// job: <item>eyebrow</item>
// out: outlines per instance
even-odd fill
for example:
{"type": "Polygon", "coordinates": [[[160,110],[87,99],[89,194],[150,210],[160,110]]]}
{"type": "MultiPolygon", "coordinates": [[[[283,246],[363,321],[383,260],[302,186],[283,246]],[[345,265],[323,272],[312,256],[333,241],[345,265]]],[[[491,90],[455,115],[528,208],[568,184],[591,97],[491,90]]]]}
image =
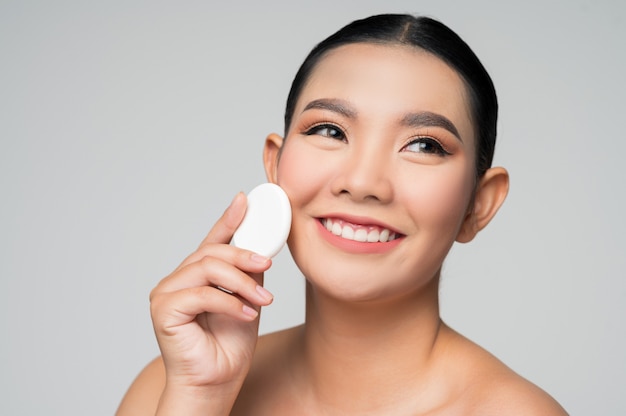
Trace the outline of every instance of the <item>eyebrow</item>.
{"type": "Polygon", "coordinates": [[[433,112],[423,111],[424,112],[412,113],[408,113],[402,118],[401,123],[406,126],[415,128],[428,127],[441,127],[453,134],[459,141],[463,142],[457,129],[453,123],[449,119],[442,115],[433,112]]]}
{"type": "Polygon", "coordinates": [[[328,110],[333,112],[338,113],[348,118],[353,119],[357,117],[357,111],[355,110],[345,101],[337,99],[317,99],[308,103],[305,107],[302,112],[312,109],[317,109],[328,110]]]}
{"type": "MultiPolygon", "coordinates": [[[[447,130],[463,143],[459,133],[455,125],[449,119],[442,115],[427,111],[413,113],[408,113],[403,116],[401,120],[401,124],[408,127],[418,128],[429,127],[439,127],[447,130]]],[[[348,102],[338,99],[329,99],[324,98],[311,101],[305,107],[302,112],[313,109],[318,109],[331,111],[342,115],[348,118],[355,119],[358,113],[352,107],[348,102]]]]}

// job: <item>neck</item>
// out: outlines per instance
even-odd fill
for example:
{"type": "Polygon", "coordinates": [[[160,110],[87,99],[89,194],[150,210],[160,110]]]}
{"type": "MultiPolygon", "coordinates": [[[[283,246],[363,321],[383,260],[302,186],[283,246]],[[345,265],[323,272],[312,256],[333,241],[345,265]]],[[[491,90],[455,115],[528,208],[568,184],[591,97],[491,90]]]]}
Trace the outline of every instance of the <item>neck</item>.
{"type": "Polygon", "coordinates": [[[406,397],[405,389],[424,389],[434,363],[442,323],[439,316],[438,295],[438,277],[417,292],[382,301],[362,302],[346,302],[328,296],[307,285],[306,325],[303,334],[303,373],[312,387],[311,395],[317,403],[324,403],[335,408],[357,403],[365,408],[373,409],[400,396],[406,397]],[[347,404],[345,397],[360,398],[347,404]]]}

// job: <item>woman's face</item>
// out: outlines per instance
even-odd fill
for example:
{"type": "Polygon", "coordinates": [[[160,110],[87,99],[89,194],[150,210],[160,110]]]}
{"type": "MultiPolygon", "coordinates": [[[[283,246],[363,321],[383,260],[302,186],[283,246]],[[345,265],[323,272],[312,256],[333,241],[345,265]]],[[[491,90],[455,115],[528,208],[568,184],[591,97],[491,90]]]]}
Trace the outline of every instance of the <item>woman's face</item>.
{"type": "Polygon", "coordinates": [[[435,56],[410,47],[366,44],[350,44],[333,50],[320,60],[299,98],[279,161],[270,166],[270,175],[288,194],[292,205],[293,217],[289,246],[296,263],[313,286],[339,297],[354,300],[373,300],[418,290],[437,276],[443,261],[455,239],[467,213],[474,186],[475,142],[464,85],[457,73],[435,56]]]}

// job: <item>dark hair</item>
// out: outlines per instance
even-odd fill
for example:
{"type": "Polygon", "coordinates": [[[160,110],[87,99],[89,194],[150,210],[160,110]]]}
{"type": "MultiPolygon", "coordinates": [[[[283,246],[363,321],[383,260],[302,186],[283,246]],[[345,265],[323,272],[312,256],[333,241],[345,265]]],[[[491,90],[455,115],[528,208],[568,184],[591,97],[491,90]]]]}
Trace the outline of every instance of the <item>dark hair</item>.
{"type": "Polygon", "coordinates": [[[431,18],[399,14],[384,14],[370,17],[352,22],[317,45],[308,55],[299,69],[292,83],[286,104],[285,119],[285,138],[290,127],[293,114],[297,101],[312,72],[320,60],[328,51],[344,45],[358,43],[399,44],[420,48],[440,58],[455,70],[465,82],[470,102],[470,109],[476,137],[476,176],[480,178],[491,165],[495,147],[498,106],[496,94],[492,80],[478,58],[471,49],[458,35],[445,25],[431,18]]]}

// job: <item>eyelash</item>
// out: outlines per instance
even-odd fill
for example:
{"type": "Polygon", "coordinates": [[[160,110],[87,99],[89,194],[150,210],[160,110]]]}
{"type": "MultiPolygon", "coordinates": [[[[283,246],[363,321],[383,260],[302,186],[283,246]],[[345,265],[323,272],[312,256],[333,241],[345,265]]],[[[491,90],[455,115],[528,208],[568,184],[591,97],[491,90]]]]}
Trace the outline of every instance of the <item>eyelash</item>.
{"type": "Polygon", "coordinates": [[[332,139],[346,141],[346,136],[343,130],[337,126],[331,123],[322,123],[313,126],[305,130],[305,135],[318,135],[332,139]],[[320,134],[320,130],[328,130],[327,134],[320,134]],[[338,137],[335,135],[328,134],[331,131],[333,131],[341,137],[338,137]]]}
{"type": "Polygon", "coordinates": [[[436,155],[442,157],[447,156],[452,154],[446,150],[439,141],[431,137],[427,136],[422,136],[413,140],[403,147],[403,149],[407,149],[408,147],[418,143],[420,150],[413,153],[423,153],[436,155]],[[431,150],[424,150],[424,146],[428,146],[432,148],[431,150]]]}
{"type": "MultiPolygon", "coordinates": [[[[420,146],[418,151],[413,151],[413,153],[420,153],[431,154],[442,157],[450,155],[452,154],[447,151],[439,141],[429,136],[420,136],[410,142],[402,148],[404,150],[413,145],[417,144],[420,146]],[[428,146],[432,150],[425,150],[423,146],[428,146]]],[[[334,124],[330,123],[321,123],[308,128],[305,132],[306,135],[318,135],[332,139],[344,141],[346,140],[346,136],[343,130],[334,124]],[[322,134],[320,130],[327,130],[326,134],[322,134]],[[334,134],[328,134],[333,130],[334,134]]]]}

